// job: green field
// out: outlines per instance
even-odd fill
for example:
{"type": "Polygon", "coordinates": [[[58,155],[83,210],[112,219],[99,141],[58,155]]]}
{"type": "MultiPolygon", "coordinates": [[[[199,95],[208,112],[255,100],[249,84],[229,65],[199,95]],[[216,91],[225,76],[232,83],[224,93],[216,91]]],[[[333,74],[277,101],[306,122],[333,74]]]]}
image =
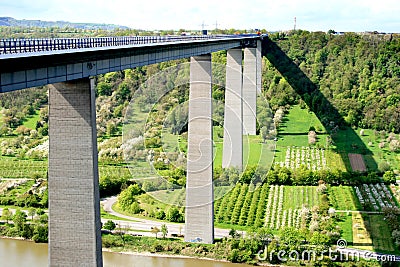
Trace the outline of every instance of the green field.
{"type": "MultiPolygon", "coordinates": [[[[253,136],[243,136],[243,162],[244,166],[250,165],[254,165],[261,166],[268,168],[270,167],[273,161],[275,145],[273,141],[268,141],[265,143],[262,142],[262,138],[257,135],[253,136]]],[[[163,131],[162,134],[163,151],[167,152],[180,151],[186,152],[187,140],[178,135],[172,134],[166,131],[163,131]]],[[[214,158],[214,167],[222,167],[223,147],[223,128],[218,126],[213,126],[214,158]]]]}
{"type": "Polygon", "coordinates": [[[311,208],[319,204],[318,195],[316,186],[284,186],[284,198],[283,209],[286,210],[292,209],[292,210],[296,209],[300,209],[304,207],[311,208]]]}
{"type": "MultiPolygon", "coordinates": [[[[400,152],[396,152],[390,151],[387,139],[389,134],[368,129],[364,129],[363,135],[359,134],[361,129],[353,129],[349,127],[344,127],[332,133],[331,135],[333,143],[326,151],[327,166],[331,169],[352,170],[350,164],[348,157],[348,153],[353,153],[362,154],[368,170],[377,170],[379,166],[382,162],[387,162],[392,169],[400,169],[400,152]],[[379,149],[379,143],[385,141],[385,146],[379,149]]],[[[317,141],[314,147],[327,147],[327,134],[326,130],[314,113],[310,112],[306,109],[301,109],[299,105],[291,107],[278,129],[278,138],[275,156],[275,162],[281,162],[285,161],[287,147],[308,147],[308,133],[311,127],[315,128],[317,135],[317,141]]]]}
{"type": "Polygon", "coordinates": [[[307,135],[311,127],[314,127],[315,131],[320,134],[326,134],[326,130],[315,114],[307,109],[303,109],[298,105],[294,105],[296,106],[291,107],[288,114],[284,118],[282,125],[279,126],[279,135],[287,135],[296,134],[307,135]]]}
{"type": "Polygon", "coordinates": [[[37,177],[46,178],[47,172],[47,161],[24,160],[20,160],[14,157],[0,156],[0,178],[32,178],[37,177]]]}
{"type": "Polygon", "coordinates": [[[388,138],[388,134],[385,134],[383,138],[379,135],[375,135],[374,130],[364,129],[364,133],[362,137],[360,134],[361,129],[357,129],[356,132],[359,137],[367,146],[367,147],[372,153],[368,155],[364,156],[364,161],[365,160],[368,167],[371,168],[384,161],[388,162],[393,169],[400,170],[400,152],[391,152],[386,141],[384,148],[379,148],[379,143],[384,140],[388,138]]]}
{"type": "MultiPolygon", "coordinates": [[[[308,109],[301,109],[299,105],[295,106],[291,107],[288,113],[284,118],[282,123],[278,126],[278,140],[276,144],[275,162],[285,162],[286,155],[288,147],[295,148],[303,148],[310,147],[308,142],[308,134],[310,129],[314,128],[317,134],[317,143],[311,147],[316,148],[322,148],[326,147],[327,134],[325,128],[313,112],[308,111],[308,109]]],[[[333,160],[332,158],[333,154],[326,152],[327,168],[337,167],[338,164],[333,164],[337,159],[333,160]]]]}
{"type": "Polygon", "coordinates": [[[330,200],[333,207],[337,210],[349,211],[353,211],[358,210],[357,207],[359,205],[354,192],[353,188],[349,186],[332,186],[329,190],[330,200]]]}
{"type": "Polygon", "coordinates": [[[39,117],[39,112],[40,111],[36,110],[34,115],[32,115],[28,116],[26,120],[23,123],[24,126],[30,129],[36,129],[37,120],[38,122],[40,115],[39,117]]]}

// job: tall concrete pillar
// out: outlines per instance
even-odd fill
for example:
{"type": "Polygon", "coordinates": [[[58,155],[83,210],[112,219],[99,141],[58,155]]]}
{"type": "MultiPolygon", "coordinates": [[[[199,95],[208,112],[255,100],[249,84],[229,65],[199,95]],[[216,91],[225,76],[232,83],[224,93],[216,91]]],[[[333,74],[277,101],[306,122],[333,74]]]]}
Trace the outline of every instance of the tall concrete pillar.
{"type": "Polygon", "coordinates": [[[208,54],[200,56],[191,57],[190,76],[189,109],[188,132],[187,170],[186,193],[185,226],[185,241],[190,242],[213,243],[214,238],[213,207],[213,152],[212,129],[212,106],[211,73],[211,55],[208,54]]]}
{"type": "Polygon", "coordinates": [[[77,80],[50,85],[49,94],[49,167],[48,176],[49,198],[49,266],[102,266],[101,227],[100,217],[96,129],[95,100],[94,89],[89,78],[77,80]]]}
{"type": "Polygon", "coordinates": [[[243,141],[242,106],[242,48],[238,49],[231,49],[227,51],[226,81],[225,92],[224,128],[223,151],[222,168],[232,167],[236,167],[242,170],[243,166],[243,141]]]}
{"type": "Polygon", "coordinates": [[[256,71],[257,72],[256,83],[257,93],[259,94],[261,93],[262,83],[262,48],[261,41],[259,40],[257,40],[256,57],[256,63],[257,61],[256,68],[257,68],[256,71]]]}
{"type": "Polygon", "coordinates": [[[257,48],[245,48],[244,51],[243,81],[243,134],[248,135],[256,135],[256,109],[257,87],[257,58],[256,60],[257,48]]]}

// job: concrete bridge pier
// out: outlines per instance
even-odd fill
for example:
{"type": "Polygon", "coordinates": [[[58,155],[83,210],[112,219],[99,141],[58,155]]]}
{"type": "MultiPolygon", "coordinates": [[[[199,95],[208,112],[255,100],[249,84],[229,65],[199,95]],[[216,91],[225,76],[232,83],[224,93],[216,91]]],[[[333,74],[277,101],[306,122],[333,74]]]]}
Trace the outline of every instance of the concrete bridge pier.
{"type": "Polygon", "coordinates": [[[87,78],[49,85],[49,169],[48,173],[49,207],[49,266],[102,266],[101,228],[99,198],[99,187],[97,149],[95,99],[93,81],[87,78]]]}
{"type": "Polygon", "coordinates": [[[191,57],[190,74],[189,108],[188,131],[187,170],[186,190],[185,229],[185,241],[190,242],[213,243],[214,239],[214,234],[213,183],[213,152],[212,129],[212,105],[211,54],[191,57]]]}
{"type": "Polygon", "coordinates": [[[257,48],[249,47],[244,48],[244,55],[243,78],[243,135],[256,135],[256,110],[257,88],[257,48]]]}
{"type": "Polygon", "coordinates": [[[243,114],[242,107],[242,63],[243,53],[241,48],[229,49],[227,53],[226,80],[225,93],[224,128],[223,151],[222,168],[235,167],[242,171],[243,165],[243,125],[242,118],[243,114]]]}

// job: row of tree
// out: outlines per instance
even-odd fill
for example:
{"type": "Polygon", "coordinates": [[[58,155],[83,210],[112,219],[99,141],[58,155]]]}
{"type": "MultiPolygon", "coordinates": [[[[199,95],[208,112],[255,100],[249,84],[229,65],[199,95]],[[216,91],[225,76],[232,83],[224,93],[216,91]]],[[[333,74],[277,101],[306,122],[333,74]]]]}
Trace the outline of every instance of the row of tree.
{"type": "Polygon", "coordinates": [[[48,215],[42,209],[38,209],[30,208],[27,213],[18,209],[14,213],[10,210],[8,208],[4,208],[2,212],[1,218],[5,223],[4,225],[0,225],[0,235],[14,237],[22,237],[26,239],[31,239],[36,242],[44,243],[48,241],[48,215]],[[28,221],[28,216],[30,217],[28,221]]]}

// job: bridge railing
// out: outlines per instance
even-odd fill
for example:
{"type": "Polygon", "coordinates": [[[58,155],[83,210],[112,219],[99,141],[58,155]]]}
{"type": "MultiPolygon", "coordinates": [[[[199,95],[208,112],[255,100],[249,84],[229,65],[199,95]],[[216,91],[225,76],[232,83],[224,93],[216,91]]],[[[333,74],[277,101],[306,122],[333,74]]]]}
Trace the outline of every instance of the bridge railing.
{"type": "Polygon", "coordinates": [[[38,39],[0,39],[0,54],[28,53],[46,51],[66,50],[73,49],[108,47],[130,45],[137,45],[157,43],[177,42],[199,40],[221,39],[236,38],[242,38],[245,36],[253,36],[251,35],[191,35],[187,36],[134,36],[112,37],[75,38],[60,38],[38,39]]]}

